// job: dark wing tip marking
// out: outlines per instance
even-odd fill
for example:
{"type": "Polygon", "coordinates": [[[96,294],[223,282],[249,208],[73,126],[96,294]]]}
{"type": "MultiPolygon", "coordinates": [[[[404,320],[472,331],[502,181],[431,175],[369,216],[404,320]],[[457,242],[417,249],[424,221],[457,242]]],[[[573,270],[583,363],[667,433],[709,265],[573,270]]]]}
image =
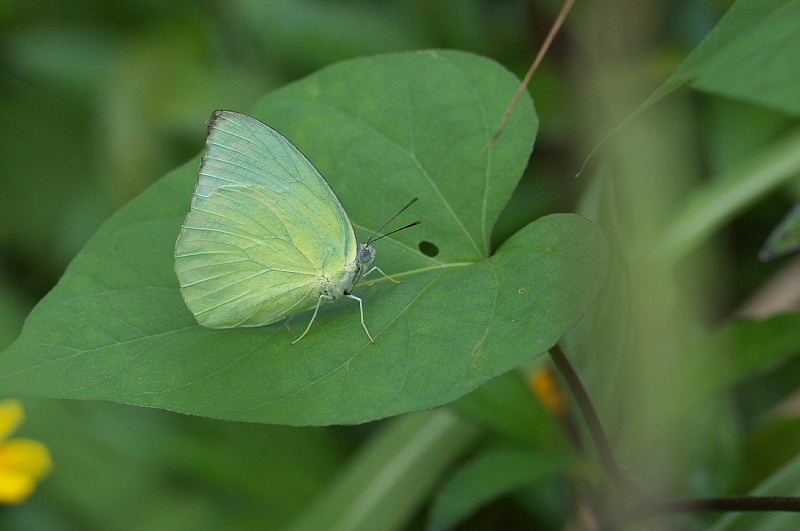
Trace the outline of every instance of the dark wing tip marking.
{"type": "MultiPolygon", "coordinates": [[[[243,114],[238,112],[224,109],[217,109],[212,112],[207,124],[207,130],[206,149],[201,157],[199,168],[199,172],[202,172],[205,166],[208,153],[208,143],[210,139],[212,131],[213,130],[224,113],[243,114]]],[[[200,177],[198,174],[198,182],[200,177]]]]}
{"type": "Polygon", "coordinates": [[[207,123],[207,136],[210,136],[212,130],[216,124],[220,116],[224,111],[222,110],[216,110],[212,112],[212,113],[207,123]]]}
{"type": "Polygon", "coordinates": [[[216,124],[220,119],[224,113],[237,114],[244,114],[239,112],[225,109],[218,109],[213,111],[207,123],[207,135],[210,135],[212,130],[216,124]]]}

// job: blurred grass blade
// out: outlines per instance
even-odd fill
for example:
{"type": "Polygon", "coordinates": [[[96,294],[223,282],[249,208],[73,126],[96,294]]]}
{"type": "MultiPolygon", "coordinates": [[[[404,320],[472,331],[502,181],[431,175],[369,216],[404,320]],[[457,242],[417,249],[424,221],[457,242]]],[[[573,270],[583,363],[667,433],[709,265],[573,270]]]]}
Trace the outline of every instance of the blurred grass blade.
{"type": "Polygon", "coordinates": [[[298,530],[321,529],[378,531],[404,528],[421,507],[446,468],[473,444],[479,432],[474,426],[446,409],[430,411],[402,416],[387,422],[373,437],[350,463],[327,493],[313,503],[302,517],[289,528],[298,530]]]}
{"type": "Polygon", "coordinates": [[[685,255],[705,240],[725,223],[757,200],[797,175],[800,170],[800,129],[796,129],[753,158],[747,163],[712,181],[707,185],[691,194],[691,198],[684,208],[676,215],[671,225],[667,227],[662,244],[662,249],[667,258],[677,259],[685,255]]]}
{"type": "Polygon", "coordinates": [[[792,207],[778,225],[773,229],[758,256],[763,260],[767,261],[793,252],[800,249],[800,201],[792,207]]]}
{"type": "MultiPolygon", "coordinates": [[[[715,398],[754,377],[774,370],[797,356],[800,339],[800,313],[789,313],[762,320],[741,319],[731,322],[709,335],[691,348],[693,355],[682,360],[680,372],[685,375],[704,375],[702,382],[687,376],[670,387],[671,402],[662,414],[665,425],[686,424],[688,419],[702,408],[713,402],[715,398]]],[[[647,432],[639,435],[639,440],[647,440],[656,445],[655,433],[647,432]]]]}
{"type": "Polygon", "coordinates": [[[558,471],[561,467],[561,463],[549,455],[515,449],[492,449],[484,452],[469,461],[452,476],[436,496],[427,525],[427,530],[434,531],[450,529],[486,504],[527,484],[542,480],[558,471]]]}
{"type": "MultiPolygon", "coordinates": [[[[772,531],[795,530],[800,528],[800,514],[784,512],[757,512],[755,513],[729,513],[719,519],[709,529],[716,531],[733,530],[741,530],[745,529],[753,531],[766,530],[772,531]]],[[[798,455],[755,489],[748,494],[756,496],[800,496],[800,455],[798,455]]]]}
{"type": "Polygon", "coordinates": [[[698,346],[697,354],[687,361],[686,374],[705,374],[705,382],[701,389],[696,383],[686,384],[692,386],[680,393],[683,398],[692,397],[696,399],[692,407],[696,407],[714,393],[726,391],[754,376],[773,370],[796,355],[800,341],[800,313],[795,312],[775,316],[761,320],[744,319],[732,321],[709,336],[698,346]],[[703,369],[713,367],[713,371],[703,369]]]}
{"type": "Polygon", "coordinates": [[[477,389],[449,405],[456,412],[490,432],[495,437],[511,443],[556,452],[568,449],[563,431],[555,419],[544,407],[539,400],[530,390],[517,371],[512,371],[486,383],[477,389]]]}

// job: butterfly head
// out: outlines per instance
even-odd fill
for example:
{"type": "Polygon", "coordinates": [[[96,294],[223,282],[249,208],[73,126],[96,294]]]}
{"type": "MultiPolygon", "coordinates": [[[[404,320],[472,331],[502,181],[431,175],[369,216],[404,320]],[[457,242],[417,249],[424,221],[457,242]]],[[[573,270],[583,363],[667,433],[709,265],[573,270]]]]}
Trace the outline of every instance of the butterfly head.
{"type": "Polygon", "coordinates": [[[363,267],[367,267],[373,263],[375,259],[376,255],[376,249],[367,243],[358,244],[357,259],[359,266],[363,267]]]}

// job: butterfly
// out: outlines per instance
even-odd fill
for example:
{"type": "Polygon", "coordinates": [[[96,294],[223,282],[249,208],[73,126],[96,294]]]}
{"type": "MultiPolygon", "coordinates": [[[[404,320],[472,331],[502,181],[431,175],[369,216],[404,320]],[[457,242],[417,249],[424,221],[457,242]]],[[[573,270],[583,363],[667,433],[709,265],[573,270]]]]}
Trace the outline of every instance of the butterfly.
{"type": "Polygon", "coordinates": [[[392,282],[400,283],[375,265],[376,250],[371,244],[381,238],[420,223],[416,222],[377,237],[388,224],[418,199],[411,200],[364,243],[357,242],[353,225],[334,192],[316,168],[289,140],[267,125],[249,115],[227,110],[214,111],[209,121],[205,154],[202,158],[190,209],[181,228],[175,247],[175,269],[184,301],[199,324],[211,328],[257,327],[271,324],[312,308],[314,312],[305,330],[293,343],[297,343],[309,332],[322,302],[345,297],[358,301],[362,326],[371,343],[375,342],[364,321],[363,300],[350,292],[355,284],[377,271],[392,282]]]}

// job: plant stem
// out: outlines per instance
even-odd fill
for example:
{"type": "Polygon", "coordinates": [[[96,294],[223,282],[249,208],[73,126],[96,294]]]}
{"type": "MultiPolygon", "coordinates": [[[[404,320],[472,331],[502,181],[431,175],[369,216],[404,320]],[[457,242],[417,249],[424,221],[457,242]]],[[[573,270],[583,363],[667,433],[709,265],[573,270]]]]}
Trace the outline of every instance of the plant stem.
{"type": "Polygon", "coordinates": [[[595,409],[578,375],[560,347],[556,345],[549,352],[551,358],[569,387],[587,424],[588,429],[593,440],[599,457],[608,475],[620,485],[629,483],[627,479],[622,473],[611,448],[606,434],[595,409]]]}
{"type": "Polygon", "coordinates": [[[617,506],[616,523],[635,521],[644,518],[650,518],[655,516],[682,513],[721,512],[757,512],[768,511],[791,512],[800,512],[800,498],[796,497],[772,496],[731,496],[727,497],[693,498],[660,501],[652,499],[636,500],[632,503],[617,506]]]}
{"type": "MultiPolygon", "coordinates": [[[[677,499],[660,502],[643,499],[638,503],[639,507],[627,513],[629,517],[651,514],[704,512],[711,511],[769,511],[800,512],[800,497],[778,496],[730,496],[726,497],[677,499]]],[[[632,486],[630,481],[621,471],[609,443],[607,436],[594,407],[580,379],[563,351],[557,345],[549,351],[551,358],[572,392],[586,422],[600,459],[607,473],[619,486],[624,488],[632,486]]],[[[637,491],[629,491],[634,496],[637,491]]]]}
{"type": "Polygon", "coordinates": [[[530,81],[544,57],[572,7],[576,0],[565,0],[563,5],[555,21],[551,27],[547,35],[534,60],[515,93],[509,105],[505,111],[500,123],[492,137],[483,149],[490,148],[494,146],[502,133],[521,96],[527,88],[530,81]]]}
{"type": "Polygon", "coordinates": [[[732,496],[728,497],[683,499],[669,501],[656,508],[663,512],[671,513],[682,512],[727,511],[771,511],[800,512],[800,497],[768,496],[732,496]]]}

